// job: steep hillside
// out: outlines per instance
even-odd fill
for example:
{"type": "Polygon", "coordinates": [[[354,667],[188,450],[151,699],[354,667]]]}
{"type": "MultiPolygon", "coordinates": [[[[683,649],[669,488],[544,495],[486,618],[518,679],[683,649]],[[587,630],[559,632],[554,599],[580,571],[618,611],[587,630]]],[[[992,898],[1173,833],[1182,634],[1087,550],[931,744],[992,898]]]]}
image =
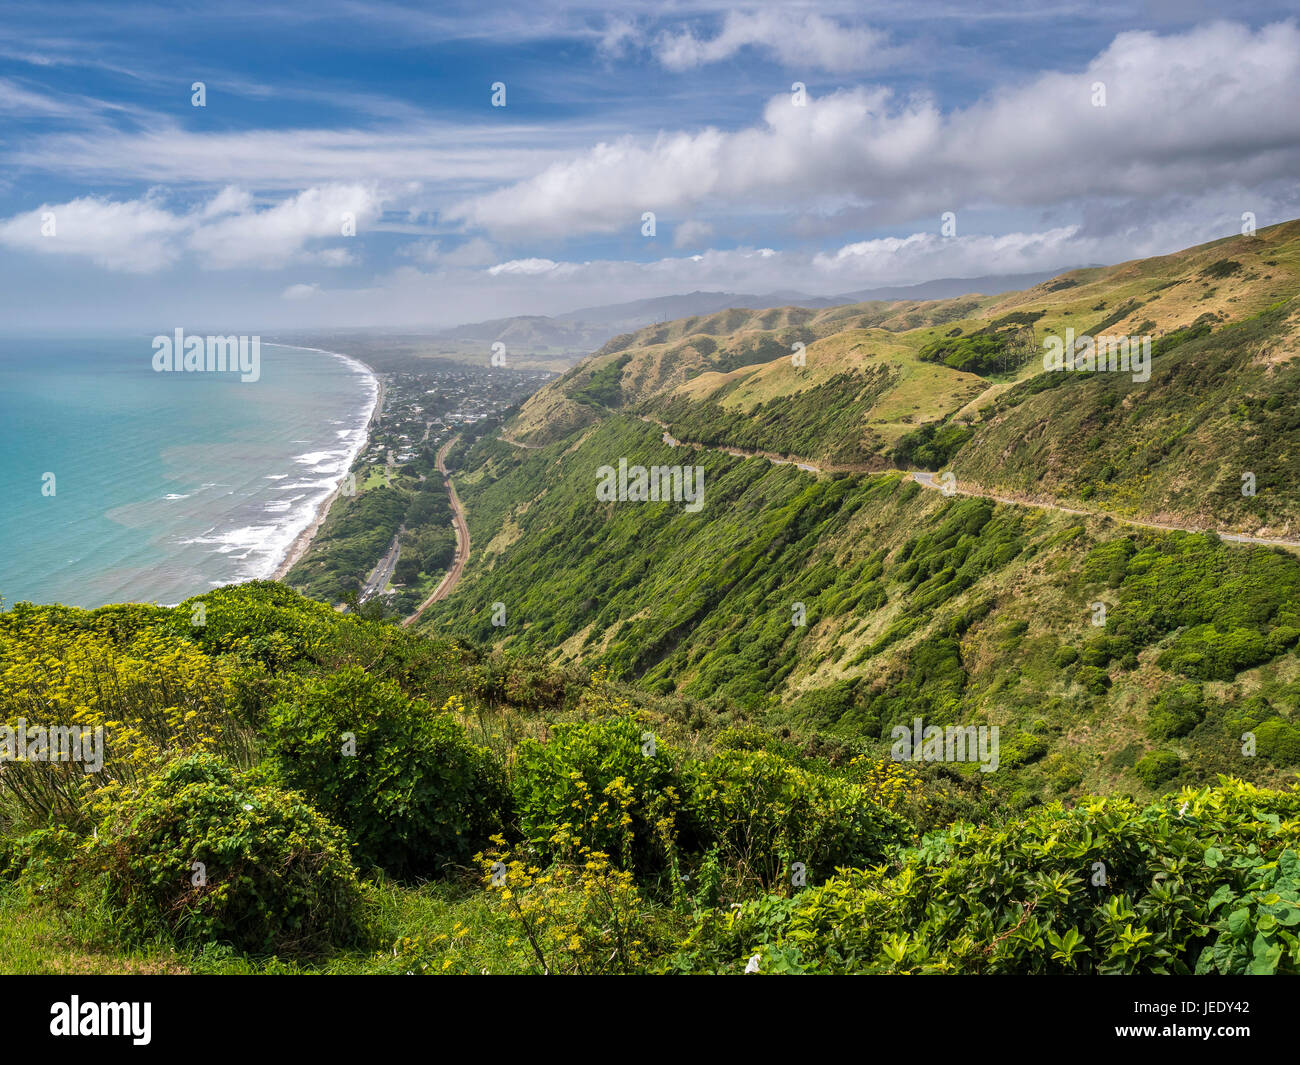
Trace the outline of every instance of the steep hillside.
{"type": "Polygon", "coordinates": [[[1300,556],[1283,548],[1232,544],[1197,529],[1293,539],[1300,505],[1294,481],[1300,420],[1294,314],[1300,278],[1300,222],[1154,259],[1072,272],[1019,293],[924,302],[723,312],[660,324],[620,338],[528,400],[500,439],[486,438],[457,459],[475,552],[459,592],[432,612],[427,627],[603,667],[656,690],[736,709],[813,742],[867,742],[883,753],[892,727],[913,720],[998,724],[1017,793],[1133,791],[1210,780],[1220,771],[1271,781],[1300,763],[1300,556]],[[1150,374],[1044,371],[1044,340],[1070,330],[1091,335],[1151,334],[1150,374]],[[595,491],[600,469],[626,465],[700,467],[704,480],[703,505],[602,501],[595,491]],[[1269,754],[1242,757],[1241,736],[1260,733],[1269,754]],[[920,468],[943,473],[925,488],[904,471],[920,468]],[[1243,474],[1254,474],[1255,495],[1242,494],[1243,474]]]}
{"type": "Polygon", "coordinates": [[[1119,514],[1288,539],[1300,514],[1300,495],[1287,471],[1296,465],[1297,295],[1300,291],[1300,221],[1161,257],[1070,272],[1020,293],[925,302],[879,302],[818,310],[790,307],[758,312],[736,309],[653,326],[613,340],[589,359],[530,398],[510,428],[511,438],[536,445],[559,440],[617,410],[652,418],[681,440],[789,456],[864,470],[951,467],[955,477],[1001,491],[1067,500],[1119,514]],[[1043,369],[1044,341],[1072,336],[1149,337],[1151,372],[1048,372],[1043,369]],[[1254,496],[1241,490],[1247,473],[1254,474],[1254,496]]]}
{"type": "Polygon", "coordinates": [[[1168,756],[1163,772],[1189,783],[1223,772],[1272,779],[1300,761],[1300,658],[1300,557],[1273,548],[1233,546],[1208,537],[1137,531],[1111,522],[927,491],[900,474],[819,476],[790,465],[668,445],[657,429],[627,415],[606,417],[575,441],[530,451],[487,439],[468,455],[460,486],[478,551],[456,596],[432,609],[427,630],[462,634],[607,668],[658,691],[733,706],[794,733],[879,743],[884,754],[891,728],[920,716],[928,721],[996,724],[1003,730],[1004,768],[1023,795],[1079,790],[1136,792],[1153,786],[1146,770],[1168,756]],[[692,514],[683,503],[597,502],[596,471],[621,459],[643,466],[693,464],[704,470],[704,506],[692,514]],[[1271,721],[1279,742],[1264,758],[1241,757],[1240,733],[1271,721]]]}

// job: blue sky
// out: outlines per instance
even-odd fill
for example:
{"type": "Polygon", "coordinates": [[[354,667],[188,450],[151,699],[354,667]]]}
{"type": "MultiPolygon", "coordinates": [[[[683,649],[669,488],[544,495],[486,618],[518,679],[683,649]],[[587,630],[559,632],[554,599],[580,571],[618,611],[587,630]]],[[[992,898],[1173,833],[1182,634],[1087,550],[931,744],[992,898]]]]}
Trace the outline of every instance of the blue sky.
{"type": "Polygon", "coordinates": [[[1055,269],[1156,254],[1237,231],[1247,211],[1263,225],[1300,215],[1300,33],[1293,4],[1123,3],[632,3],[582,7],[555,4],[235,3],[220,4],[2,4],[0,16],[0,313],[12,328],[338,325],[425,327],[702,289],[830,295],[883,284],[1055,269]],[[205,84],[205,106],[193,107],[193,83],[205,84]],[[505,83],[505,107],[491,105],[496,82],[505,83]]]}

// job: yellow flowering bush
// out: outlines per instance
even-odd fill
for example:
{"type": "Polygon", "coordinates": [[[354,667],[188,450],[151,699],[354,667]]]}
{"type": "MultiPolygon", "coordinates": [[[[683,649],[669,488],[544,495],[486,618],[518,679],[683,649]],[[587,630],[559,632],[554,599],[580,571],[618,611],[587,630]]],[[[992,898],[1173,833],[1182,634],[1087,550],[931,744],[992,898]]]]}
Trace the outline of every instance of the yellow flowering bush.
{"type": "Polygon", "coordinates": [[[546,743],[527,740],[516,749],[512,785],[517,816],[525,837],[544,857],[555,855],[554,832],[563,827],[590,850],[609,854],[620,867],[646,873],[663,869],[671,856],[665,853],[664,823],[671,824],[680,805],[678,753],[658,741],[633,714],[603,720],[557,725],[546,743]]]}
{"type": "Polygon", "coordinates": [[[484,883],[502,912],[516,922],[541,971],[548,974],[628,974],[644,971],[651,953],[644,939],[650,916],[649,908],[643,901],[631,873],[615,867],[607,853],[586,847],[567,824],[558,828],[549,843],[561,857],[545,867],[534,862],[527,846],[508,852],[503,837],[493,837],[494,848],[480,856],[484,883]]]}
{"type": "Polygon", "coordinates": [[[217,753],[240,765],[248,763],[251,735],[228,711],[228,695],[233,675],[230,667],[203,654],[196,646],[160,629],[125,625],[122,617],[82,611],[24,606],[6,614],[0,632],[0,721],[16,737],[36,728],[71,728],[102,731],[102,766],[92,773],[89,755],[81,760],[22,760],[16,739],[12,753],[19,757],[0,768],[0,789],[33,823],[89,824],[91,800],[108,798],[121,785],[134,783],[173,757],[202,752],[217,753]]]}
{"type": "Polygon", "coordinates": [[[932,804],[927,797],[924,779],[918,766],[914,763],[892,759],[857,756],[851,760],[845,776],[863,787],[872,802],[915,823],[924,823],[932,804]]]}

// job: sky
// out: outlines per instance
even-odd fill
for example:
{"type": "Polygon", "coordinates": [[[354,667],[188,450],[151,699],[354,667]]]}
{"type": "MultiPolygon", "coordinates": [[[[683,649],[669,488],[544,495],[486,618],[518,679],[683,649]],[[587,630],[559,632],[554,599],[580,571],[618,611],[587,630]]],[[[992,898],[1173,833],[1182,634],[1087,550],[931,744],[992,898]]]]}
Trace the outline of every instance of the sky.
{"type": "Polygon", "coordinates": [[[1296,4],[1021,0],[721,4],[702,2],[416,4],[338,0],[203,3],[0,3],[0,329],[429,328],[700,290],[827,295],[933,279],[1058,270],[1159,254],[1300,215],[1300,15],[1296,4]]]}

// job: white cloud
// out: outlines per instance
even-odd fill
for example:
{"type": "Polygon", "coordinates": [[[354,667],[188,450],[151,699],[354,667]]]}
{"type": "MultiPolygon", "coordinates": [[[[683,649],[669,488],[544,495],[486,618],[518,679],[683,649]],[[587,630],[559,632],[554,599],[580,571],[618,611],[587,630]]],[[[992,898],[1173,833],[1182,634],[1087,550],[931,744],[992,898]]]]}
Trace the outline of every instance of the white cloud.
{"type": "Polygon", "coordinates": [[[381,200],[374,188],[358,185],[334,185],[306,190],[265,210],[233,213],[194,229],[187,244],[207,267],[221,269],[248,266],[271,268],[281,266],[297,257],[309,241],[324,239],[344,239],[345,220],[349,218],[359,233],[379,215],[381,200]]]}
{"type": "Polygon", "coordinates": [[[864,69],[897,58],[900,53],[888,47],[885,33],[863,26],[847,25],[815,13],[770,9],[750,12],[728,12],[719,33],[711,38],[697,37],[691,28],[661,34],[656,43],[656,56],[664,66],[673,70],[684,70],[730,59],[743,49],[753,47],[763,50],[788,68],[826,71],[840,73],[864,69]]]}
{"type": "Polygon", "coordinates": [[[282,300],[295,301],[301,301],[310,299],[321,293],[319,283],[299,283],[286,287],[281,294],[282,300]]]}
{"type": "Polygon", "coordinates": [[[552,260],[543,258],[529,258],[525,259],[507,261],[490,267],[487,271],[488,275],[496,276],[501,274],[512,275],[537,275],[551,273],[559,268],[560,264],[552,260]]]}
{"type": "Polygon", "coordinates": [[[676,226],[673,235],[673,244],[675,248],[697,247],[709,239],[714,234],[714,227],[710,223],[694,220],[688,220],[676,226]]]}
{"type": "Polygon", "coordinates": [[[0,221],[0,244],[14,249],[57,256],[83,257],[106,269],[135,273],[149,273],[173,264],[181,254],[180,240],[187,228],[187,221],[171,213],[154,198],[117,202],[95,197],[83,197],[58,205],[45,205],[0,221]]]}
{"type": "Polygon", "coordinates": [[[203,219],[214,218],[230,214],[243,214],[253,210],[253,197],[248,191],[235,186],[227,186],[203,207],[200,213],[203,219]]]}
{"type": "Polygon", "coordinates": [[[850,88],[795,107],[789,95],[774,97],[766,107],[762,124],[735,131],[662,132],[651,141],[631,136],[601,143],[530,178],[459,203],[451,215],[500,236],[562,236],[635,229],[642,211],[692,213],[779,212],[785,225],[799,212],[859,210],[867,223],[896,222],[979,205],[1052,206],[1092,198],[1186,196],[1293,177],[1300,162],[1300,109],[1277,104],[1300,97],[1300,30],[1292,21],[1258,29],[1220,22],[1165,37],[1141,31],[1121,34],[1081,72],[1045,74],[949,114],[925,97],[900,99],[885,89],[850,88]],[[1106,84],[1106,107],[1093,107],[1093,85],[1106,84]]]}
{"type": "Polygon", "coordinates": [[[275,268],[306,258],[328,266],[341,266],[351,261],[351,251],[342,244],[312,251],[307,245],[326,239],[347,240],[342,234],[344,214],[351,213],[359,233],[378,216],[383,199],[375,189],[363,186],[336,185],[309,189],[265,209],[257,209],[250,194],[226,187],[206,203],[187,211],[171,211],[156,192],[137,200],[112,201],[98,197],[84,197],[58,205],[47,205],[0,221],[0,245],[35,253],[80,256],[110,270],[140,273],[156,272],[191,253],[205,268],[230,269],[242,267],[275,268]]]}

